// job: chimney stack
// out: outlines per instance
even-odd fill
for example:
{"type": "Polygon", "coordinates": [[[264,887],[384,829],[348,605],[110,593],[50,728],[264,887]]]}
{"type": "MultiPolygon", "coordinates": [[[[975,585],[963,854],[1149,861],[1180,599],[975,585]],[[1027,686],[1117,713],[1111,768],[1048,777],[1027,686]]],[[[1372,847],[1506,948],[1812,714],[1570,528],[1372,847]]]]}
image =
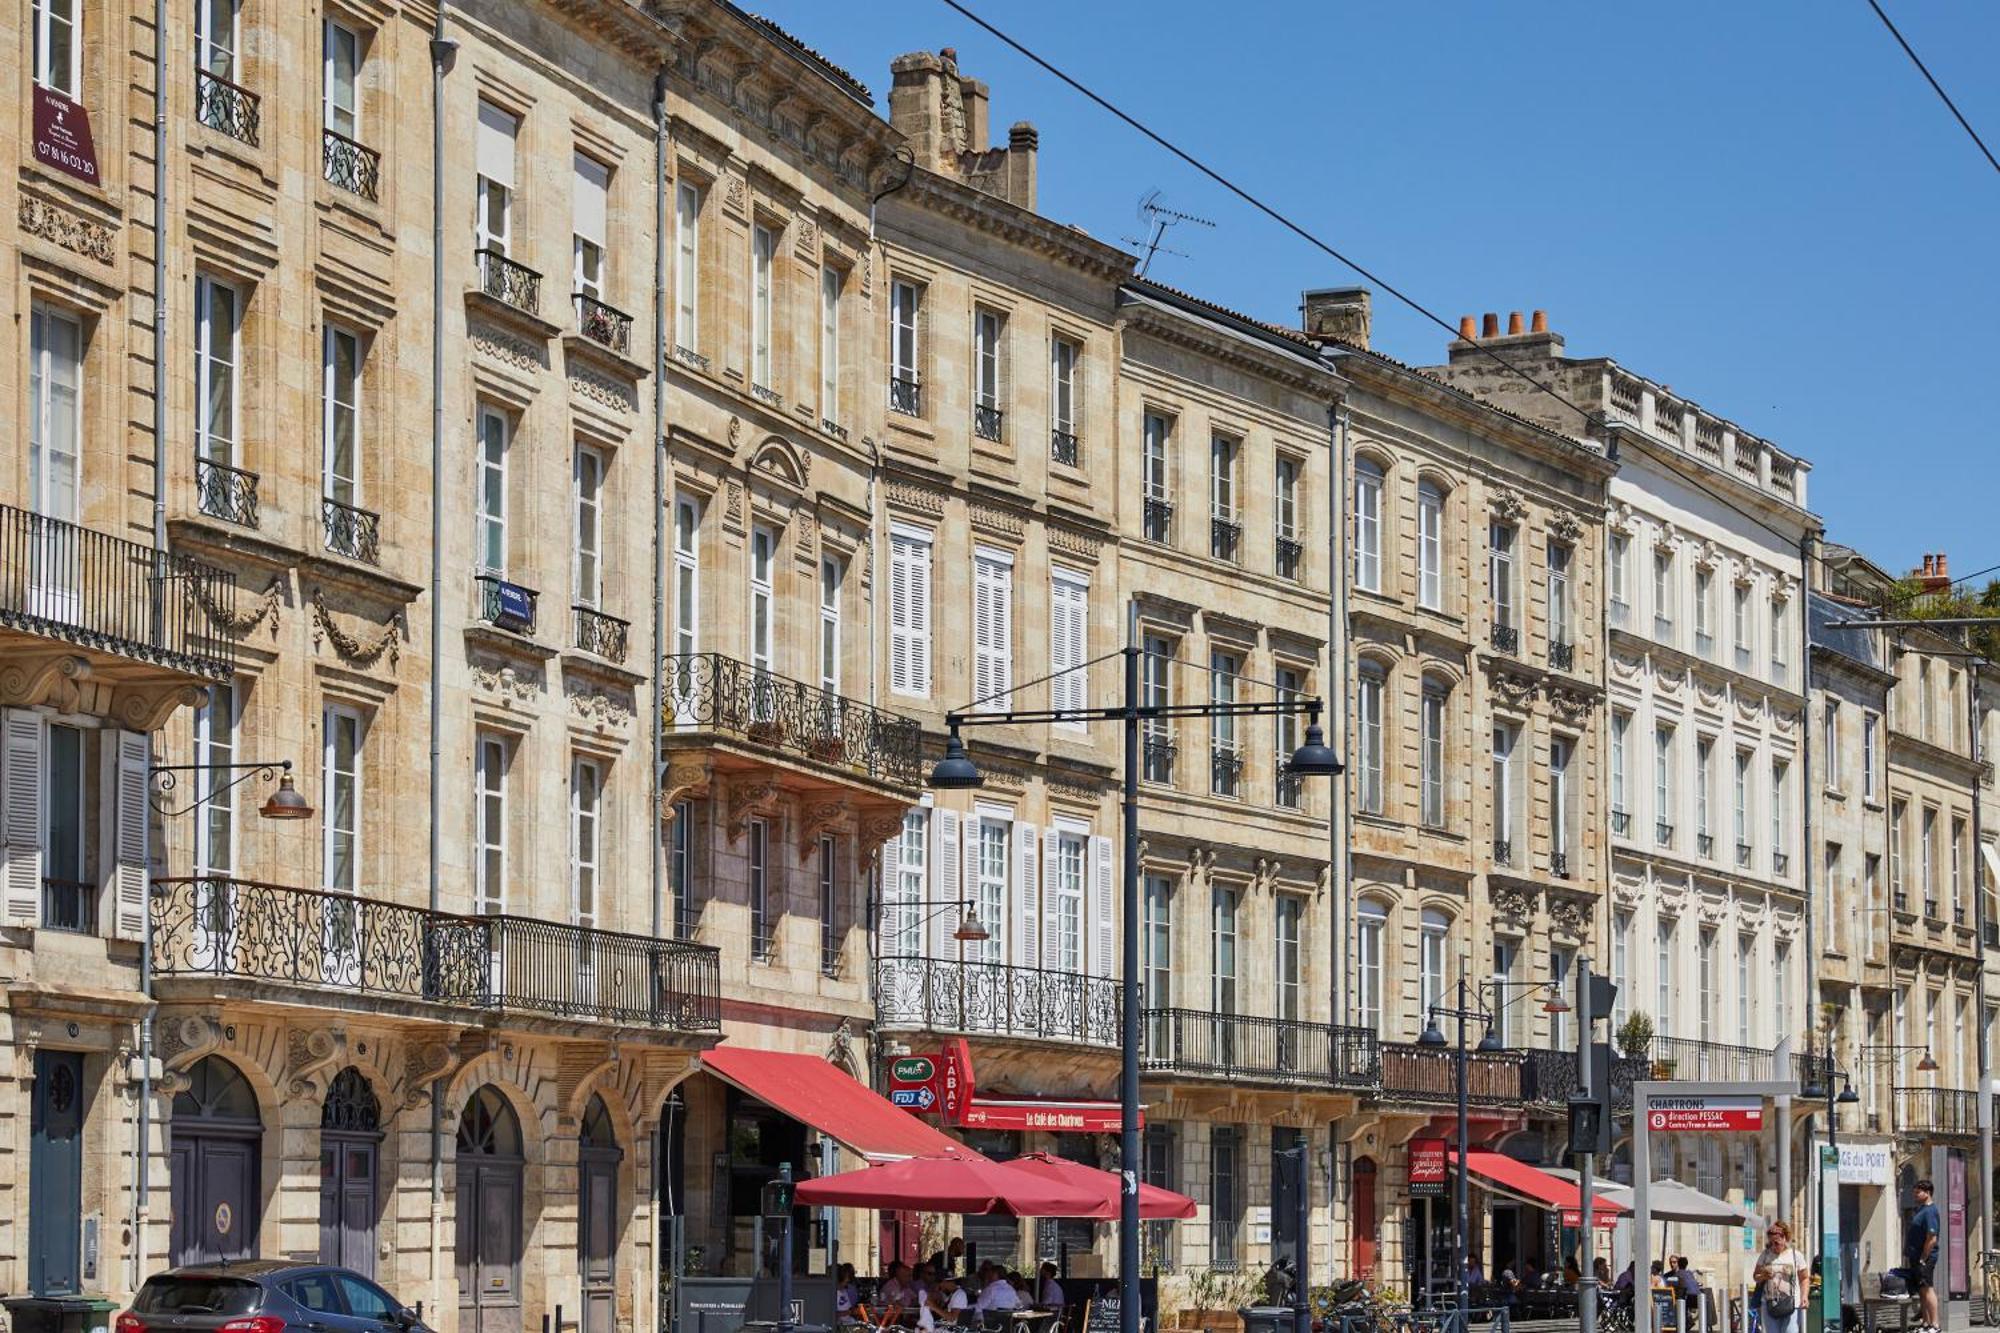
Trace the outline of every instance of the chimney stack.
{"type": "Polygon", "coordinates": [[[1936,576],[1940,579],[1948,580],[1948,554],[1940,551],[1936,556],[1936,576]]]}
{"type": "Polygon", "coordinates": [[[1459,328],[1459,337],[1461,341],[1471,342],[1476,340],[1477,334],[1477,321],[1473,315],[1468,314],[1461,317],[1459,328]]]}
{"type": "Polygon", "coordinates": [[[1370,346],[1371,294],[1367,287],[1352,286],[1308,291],[1301,296],[1305,332],[1309,338],[1334,340],[1364,349],[1370,346]]]}
{"type": "Polygon", "coordinates": [[[1022,121],[1011,128],[1004,148],[990,144],[990,88],[985,82],[960,74],[956,49],[947,46],[936,53],[921,51],[898,56],[891,64],[892,82],[889,95],[889,117],[892,127],[905,138],[919,167],[957,180],[1030,210],[1035,209],[1038,137],[1032,125],[1022,121]]]}
{"type": "Polygon", "coordinates": [[[1448,364],[1453,366],[1477,364],[1492,369],[1494,353],[1502,354],[1509,363],[1525,367],[1539,364],[1553,372],[1554,364],[1562,358],[1564,345],[1562,337],[1550,329],[1546,310],[1536,309],[1529,318],[1518,310],[1508,312],[1504,335],[1498,313],[1488,312],[1477,320],[1471,315],[1462,316],[1458,328],[1458,338],[1448,345],[1448,364]],[[1474,345],[1490,343],[1491,347],[1474,345]]]}
{"type": "Polygon", "coordinates": [[[1935,555],[1926,552],[1923,556],[1922,576],[1929,577],[1935,573],[1935,555]]]}

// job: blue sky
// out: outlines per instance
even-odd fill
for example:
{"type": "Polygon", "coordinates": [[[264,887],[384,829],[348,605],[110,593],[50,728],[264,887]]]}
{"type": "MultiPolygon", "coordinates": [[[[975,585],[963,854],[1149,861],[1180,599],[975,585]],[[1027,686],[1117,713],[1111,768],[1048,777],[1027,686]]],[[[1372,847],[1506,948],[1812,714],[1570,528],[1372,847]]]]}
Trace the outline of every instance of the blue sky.
{"type": "MultiPolygon", "coordinates": [[[[1609,355],[1813,461],[1811,500],[1831,535],[1897,569],[1941,548],[1961,574],[1999,561],[1995,328],[2000,325],[2000,182],[1862,0],[1665,0],[1651,4],[1518,0],[1210,4],[1176,0],[971,0],[978,12],[1443,315],[1545,308],[1572,355],[1609,355]]],[[[1219,226],[1176,229],[1152,276],[1267,319],[1294,319],[1300,290],[1358,279],[1127,129],[934,0],[758,0],[755,7],[863,79],[885,113],[889,60],[902,51],[956,46],[962,70],[991,84],[996,138],[1017,119],[1041,130],[1041,211],[1111,240],[1139,235],[1136,203],[1149,190],[1219,226]]],[[[1969,0],[1883,0],[1884,6],[1988,142],[2000,146],[2000,4],[1969,0]]],[[[1417,364],[1443,360],[1444,334],[1376,293],[1375,345],[1417,364]]]]}

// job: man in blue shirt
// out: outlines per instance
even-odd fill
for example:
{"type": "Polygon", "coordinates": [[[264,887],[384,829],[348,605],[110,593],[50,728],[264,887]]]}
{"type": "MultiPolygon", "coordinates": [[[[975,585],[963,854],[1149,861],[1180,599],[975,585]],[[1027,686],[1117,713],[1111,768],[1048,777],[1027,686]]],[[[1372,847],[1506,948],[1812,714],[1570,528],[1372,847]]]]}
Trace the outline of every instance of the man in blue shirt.
{"type": "Polygon", "coordinates": [[[1917,1206],[1906,1226],[1903,1249],[1903,1259],[1912,1293],[1920,1298],[1921,1333],[1938,1333],[1938,1304],[1935,1289],[1935,1274],[1940,1233],[1940,1216],[1933,1202],[1933,1182],[1927,1179],[1916,1181],[1913,1192],[1917,1206]]]}

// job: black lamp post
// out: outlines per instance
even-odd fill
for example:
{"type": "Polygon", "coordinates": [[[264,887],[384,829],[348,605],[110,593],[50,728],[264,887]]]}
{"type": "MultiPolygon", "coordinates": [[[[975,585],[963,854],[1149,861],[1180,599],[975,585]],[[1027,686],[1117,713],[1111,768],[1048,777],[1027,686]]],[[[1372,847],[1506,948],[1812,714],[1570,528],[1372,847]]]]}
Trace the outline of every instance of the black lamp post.
{"type": "MultiPolygon", "coordinates": [[[[1137,641],[1137,604],[1128,607],[1127,644],[1115,653],[1124,659],[1123,703],[1108,707],[1049,708],[996,711],[985,707],[1026,685],[975,702],[970,710],[947,713],[945,752],[930,774],[929,786],[942,790],[969,790],[983,786],[983,778],[964,747],[960,732],[964,727],[1069,722],[1115,721],[1122,725],[1124,741],[1122,903],[1121,1021],[1122,1066],[1120,1086],[1121,1204],[1119,1224],[1120,1294],[1120,1333],[1139,1333],[1141,1244],[1138,1190],[1142,1161],[1139,1130],[1140,960],[1139,790],[1142,722],[1169,719],[1307,715],[1305,742],[1294,751],[1287,770],[1294,777],[1331,777],[1344,771],[1342,760],[1326,743],[1319,721],[1323,700],[1289,693],[1270,699],[1199,704],[1142,704],[1141,699],[1141,650],[1137,641]]],[[[1113,654],[1068,669],[1080,672],[1113,654]]]]}
{"type": "Polygon", "coordinates": [[[310,818],[315,809],[294,787],[291,760],[273,762],[251,761],[200,764],[156,765],[148,770],[152,789],[149,802],[155,811],[165,817],[176,817],[196,810],[253,777],[277,781],[277,787],[259,808],[261,817],[277,820],[294,820],[310,818]],[[172,809],[166,803],[168,794],[176,790],[180,773],[216,774],[241,770],[241,774],[218,786],[212,782],[187,805],[172,809]]]}

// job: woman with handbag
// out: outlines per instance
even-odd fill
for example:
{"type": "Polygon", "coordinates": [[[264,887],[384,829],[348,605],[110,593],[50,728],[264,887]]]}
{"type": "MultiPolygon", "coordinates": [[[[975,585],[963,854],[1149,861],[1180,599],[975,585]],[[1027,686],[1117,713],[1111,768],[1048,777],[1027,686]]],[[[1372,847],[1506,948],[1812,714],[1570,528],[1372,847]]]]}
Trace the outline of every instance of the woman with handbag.
{"type": "Polygon", "coordinates": [[[1758,1256],[1753,1272],[1760,1322],[1761,1333],[1803,1333],[1803,1292],[1808,1270],[1805,1259],[1793,1245],[1788,1225],[1778,1220],[1768,1227],[1765,1246],[1758,1256]]]}

